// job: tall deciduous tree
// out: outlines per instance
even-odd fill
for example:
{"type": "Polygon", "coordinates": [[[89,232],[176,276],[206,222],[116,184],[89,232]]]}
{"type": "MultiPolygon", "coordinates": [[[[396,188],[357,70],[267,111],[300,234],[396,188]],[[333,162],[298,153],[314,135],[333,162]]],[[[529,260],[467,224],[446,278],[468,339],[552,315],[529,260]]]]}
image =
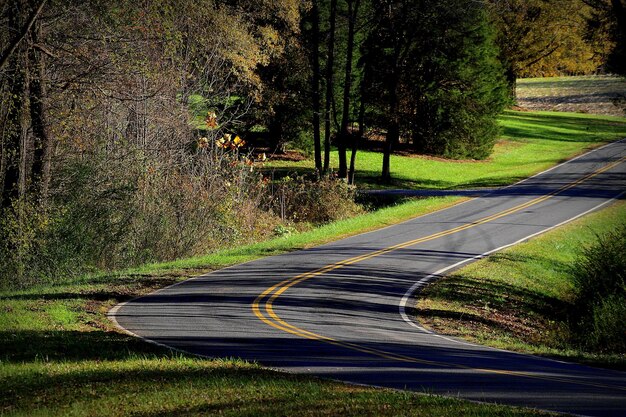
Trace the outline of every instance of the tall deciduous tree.
{"type": "Polygon", "coordinates": [[[593,12],[588,21],[588,37],[598,51],[606,54],[606,70],[626,77],[626,2],[623,0],[583,0],[586,4],[592,8],[593,12]],[[604,51],[607,44],[611,44],[612,48],[608,51],[604,51]]]}
{"type": "Polygon", "coordinates": [[[346,152],[350,136],[349,128],[351,104],[352,81],[353,73],[352,75],[353,56],[355,44],[355,28],[359,12],[360,0],[346,0],[347,8],[348,27],[347,32],[345,71],[343,85],[342,108],[341,124],[337,142],[338,149],[339,163],[338,176],[344,179],[348,177],[348,172],[346,152]]]}
{"type": "Polygon", "coordinates": [[[505,68],[511,97],[515,97],[515,87],[517,78],[529,68],[546,59],[558,51],[563,51],[577,36],[583,19],[580,0],[488,0],[491,19],[497,31],[497,44],[500,49],[500,58],[505,68]]]}
{"type": "Polygon", "coordinates": [[[312,72],[312,94],[313,126],[314,156],[316,171],[320,174],[323,170],[321,151],[321,138],[320,123],[321,103],[320,78],[321,74],[320,59],[320,19],[319,0],[312,0],[312,6],[310,12],[311,26],[311,42],[310,49],[312,72]]]}
{"type": "Polygon", "coordinates": [[[328,172],[330,165],[331,137],[331,126],[333,95],[334,84],[335,46],[336,17],[337,13],[337,0],[330,0],[329,17],[329,26],[327,42],[327,55],[325,73],[325,82],[326,86],[325,93],[324,120],[324,158],[323,171],[328,172]]]}
{"type": "Polygon", "coordinates": [[[20,183],[25,178],[20,173],[20,168],[24,159],[24,149],[23,145],[27,128],[27,120],[28,62],[28,55],[27,38],[37,15],[30,8],[29,2],[25,0],[11,0],[5,8],[7,26],[6,31],[10,40],[3,53],[2,60],[6,67],[2,81],[2,98],[4,110],[2,132],[2,151],[3,171],[0,175],[2,179],[2,196],[0,204],[0,209],[9,207],[12,200],[18,197],[20,190],[20,183]]]}

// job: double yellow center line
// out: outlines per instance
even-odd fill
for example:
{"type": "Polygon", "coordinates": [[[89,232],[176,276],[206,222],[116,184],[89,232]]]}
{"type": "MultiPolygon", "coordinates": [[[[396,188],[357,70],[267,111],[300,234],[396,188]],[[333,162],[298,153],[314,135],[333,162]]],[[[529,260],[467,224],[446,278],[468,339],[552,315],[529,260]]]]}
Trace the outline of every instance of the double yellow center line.
{"type": "Polygon", "coordinates": [[[475,221],[440,232],[354,257],[313,270],[284,280],[268,288],[259,295],[252,304],[252,310],[257,318],[270,326],[285,332],[307,339],[319,341],[387,359],[403,362],[477,371],[494,374],[509,375],[583,385],[604,388],[611,388],[626,391],[626,387],[612,386],[591,382],[573,380],[550,376],[508,370],[476,368],[468,366],[443,362],[420,359],[338,340],[297,327],[283,320],[274,310],[273,306],[275,301],[288,289],[310,279],[344,267],[356,263],[421,243],[460,232],[493,221],[535,205],[547,200],[596,176],[620,164],[626,160],[626,156],[550,193],[513,207],[475,221]]]}

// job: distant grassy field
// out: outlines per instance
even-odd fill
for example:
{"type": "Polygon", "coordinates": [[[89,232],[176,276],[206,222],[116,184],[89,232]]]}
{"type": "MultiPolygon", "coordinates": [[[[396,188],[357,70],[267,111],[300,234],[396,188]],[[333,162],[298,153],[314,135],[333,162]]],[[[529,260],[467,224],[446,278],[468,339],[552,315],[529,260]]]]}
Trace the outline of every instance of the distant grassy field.
{"type": "Polygon", "coordinates": [[[492,405],[479,404],[442,397],[354,386],[302,376],[296,376],[263,369],[259,366],[235,359],[203,359],[172,352],[120,333],[106,317],[106,312],[117,303],[166,285],[198,272],[306,246],[377,227],[451,204],[460,199],[445,198],[413,201],[307,232],[206,257],[154,265],[115,274],[91,276],[69,282],[0,294],[0,414],[8,416],[185,416],[208,415],[244,416],[399,416],[524,416],[547,415],[536,411],[492,405]]]}
{"type": "MultiPolygon", "coordinates": [[[[360,151],[357,155],[357,168],[356,181],[358,186],[366,188],[446,189],[501,186],[513,183],[601,144],[617,139],[626,137],[626,118],[568,113],[546,112],[527,112],[507,111],[499,118],[502,129],[502,135],[491,157],[483,161],[458,161],[418,156],[406,156],[392,155],[391,162],[392,182],[383,184],[379,182],[382,154],[377,152],[360,151]]],[[[266,165],[268,170],[274,169],[282,172],[305,172],[313,170],[313,161],[309,159],[297,162],[275,161],[266,165]]],[[[337,157],[336,152],[331,155],[331,167],[337,167],[337,157]]]]}
{"type": "Polygon", "coordinates": [[[465,338],[474,342],[500,348],[625,369],[626,365],[626,356],[601,354],[585,352],[570,342],[567,323],[567,312],[571,309],[575,293],[574,283],[570,272],[576,258],[585,246],[593,243],[598,235],[614,230],[617,225],[626,223],[626,202],[622,201],[603,210],[584,217],[570,224],[476,262],[428,286],[419,297],[417,305],[417,319],[429,327],[441,333],[465,338]]]}
{"type": "Polygon", "coordinates": [[[626,79],[614,76],[579,76],[573,77],[531,78],[518,80],[517,87],[517,97],[519,106],[534,111],[540,110],[574,112],[620,116],[626,116],[626,101],[619,101],[626,99],[626,79]]]}

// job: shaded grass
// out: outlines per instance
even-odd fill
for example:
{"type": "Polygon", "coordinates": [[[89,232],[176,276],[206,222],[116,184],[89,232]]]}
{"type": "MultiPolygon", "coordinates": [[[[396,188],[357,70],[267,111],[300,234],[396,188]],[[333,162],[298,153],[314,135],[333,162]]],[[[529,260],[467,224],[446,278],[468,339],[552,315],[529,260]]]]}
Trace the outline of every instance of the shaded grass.
{"type": "Polygon", "coordinates": [[[545,415],[540,412],[502,406],[479,404],[449,398],[396,391],[352,386],[305,376],[290,375],[264,369],[257,365],[232,358],[204,359],[173,352],[118,332],[106,317],[106,311],[119,302],[174,282],[195,271],[214,268],[264,255],[299,248],[387,224],[450,204],[457,200],[448,198],[413,201],[353,219],[335,223],[313,231],[204,257],[164,264],[157,264],[117,274],[97,275],[55,285],[0,293],[0,414],[10,416],[114,416],[121,415],[148,416],[194,416],[199,415],[266,416],[398,416],[492,415],[505,416],[545,415]]]}
{"type": "Polygon", "coordinates": [[[35,395],[30,399],[23,398],[3,409],[13,415],[111,416],[116,415],[153,416],[177,415],[286,416],[298,415],[309,416],[360,415],[379,416],[405,415],[410,416],[473,415],[502,415],[509,416],[538,415],[540,413],[498,406],[488,406],[439,397],[350,386],[312,378],[284,375],[235,360],[204,360],[182,357],[162,357],[158,358],[130,358],[122,362],[96,362],[66,363],[55,366],[37,363],[22,366],[6,386],[9,392],[28,391],[35,395]],[[44,374],[47,378],[29,377],[44,374]]]}
{"type": "Polygon", "coordinates": [[[427,287],[420,296],[417,305],[418,320],[440,333],[462,337],[478,343],[506,349],[579,361],[596,365],[626,369],[626,355],[610,354],[600,354],[584,350],[573,341],[569,332],[568,315],[574,306],[576,291],[572,270],[575,261],[584,247],[594,243],[598,235],[614,229],[617,224],[626,224],[626,202],[621,201],[601,211],[589,215],[567,225],[465,267],[427,287]]]}
{"type": "MultiPolygon", "coordinates": [[[[461,188],[494,187],[508,185],[546,169],[556,164],[607,142],[626,137],[626,118],[569,113],[543,112],[525,112],[507,111],[499,118],[502,129],[501,140],[497,143],[490,158],[483,161],[459,161],[421,156],[391,155],[391,166],[392,182],[384,183],[379,180],[382,154],[378,152],[360,151],[357,156],[357,166],[356,181],[360,188],[450,189],[461,188]]],[[[313,171],[313,161],[309,159],[301,161],[274,161],[267,165],[267,170],[274,170],[278,176],[292,172],[301,173],[313,171]]],[[[338,164],[337,153],[333,152],[331,156],[331,167],[336,168],[338,164]]]]}

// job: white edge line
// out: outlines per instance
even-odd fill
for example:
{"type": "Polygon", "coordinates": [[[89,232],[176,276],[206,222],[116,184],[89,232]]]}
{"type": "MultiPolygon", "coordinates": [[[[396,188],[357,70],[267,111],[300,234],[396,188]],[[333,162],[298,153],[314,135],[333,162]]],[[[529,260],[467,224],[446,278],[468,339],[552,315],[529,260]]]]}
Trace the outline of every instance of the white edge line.
{"type": "MultiPolygon", "coordinates": [[[[464,341],[438,334],[425,328],[418,324],[407,315],[406,308],[409,302],[414,296],[414,294],[419,293],[426,285],[443,277],[443,274],[460,266],[483,258],[494,253],[521,243],[571,222],[619,199],[626,194],[626,191],[586,211],[568,219],[560,223],[520,239],[510,244],[504,245],[481,254],[461,261],[441,269],[415,282],[407,291],[402,298],[399,304],[399,314],[406,323],[422,332],[445,340],[464,345],[479,347],[485,347],[485,346],[464,341]]],[[[490,348],[495,350],[510,353],[520,354],[521,353],[495,348],[490,348]]],[[[565,363],[567,362],[551,359],[557,362],[565,363]]]]}

